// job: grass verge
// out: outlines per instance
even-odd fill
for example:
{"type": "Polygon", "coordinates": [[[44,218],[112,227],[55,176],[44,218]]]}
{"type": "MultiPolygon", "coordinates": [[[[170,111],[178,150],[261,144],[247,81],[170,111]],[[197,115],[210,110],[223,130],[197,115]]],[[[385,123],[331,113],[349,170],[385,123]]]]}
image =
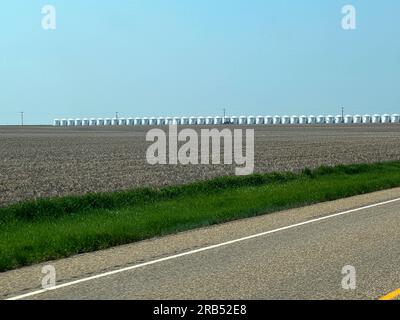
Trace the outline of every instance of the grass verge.
{"type": "Polygon", "coordinates": [[[322,167],[315,170],[306,169],[300,173],[283,173],[257,174],[245,177],[224,177],[188,185],[158,189],[146,188],[122,192],[92,194],[24,202],[0,209],[0,272],[23,266],[114,246],[200,227],[306,205],[400,186],[400,161],[372,164],[344,165],[333,167],[322,167]]]}

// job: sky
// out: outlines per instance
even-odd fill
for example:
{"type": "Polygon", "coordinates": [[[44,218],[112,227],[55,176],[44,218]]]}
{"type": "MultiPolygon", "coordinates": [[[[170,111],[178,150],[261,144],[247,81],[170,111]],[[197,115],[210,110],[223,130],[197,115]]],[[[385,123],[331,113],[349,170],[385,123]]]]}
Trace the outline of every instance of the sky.
{"type": "Polygon", "coordinates": [[[87,0],[7,0],[0,3],[0,124],[18,124],[23,110],[26,124],[50,124],[54,118],[112,117],[118,111],[120,116],[165,116],[220,115],[224,107],[229,115],[338,114],[343,105],[346,113],[400,113],[400,0],[367,1],[363,0],[336,1],[300,0],[120,0],[109,1],[87,0]],[[344,30],[341,25],[343,5],[352,4],[356,9],[356,30],[344,30]],[[42,7],[48,4],[56,8],[56,30],[42,29],[42,7]]]}

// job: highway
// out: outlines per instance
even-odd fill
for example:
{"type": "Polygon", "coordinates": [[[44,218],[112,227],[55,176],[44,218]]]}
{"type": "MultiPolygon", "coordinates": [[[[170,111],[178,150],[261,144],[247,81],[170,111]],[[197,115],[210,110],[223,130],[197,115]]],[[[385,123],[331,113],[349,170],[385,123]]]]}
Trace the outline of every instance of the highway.
{"type": "Polygon", "coordinates": [[[191,231],[64,259],[0,274],[0,294],[3,299],[223,299],[378,299],[384,297],[397,300],[400,294],[400,188],[393,189],[276,213],[191,231]],[[40,287],[42,265],[52,264],[57,272],[57,285],[50,290],[44,290],[40,287]],[[355,288],[343,288],[342,282],[345,275],[341,272],[345,266],[355,267],[355,288]]]}

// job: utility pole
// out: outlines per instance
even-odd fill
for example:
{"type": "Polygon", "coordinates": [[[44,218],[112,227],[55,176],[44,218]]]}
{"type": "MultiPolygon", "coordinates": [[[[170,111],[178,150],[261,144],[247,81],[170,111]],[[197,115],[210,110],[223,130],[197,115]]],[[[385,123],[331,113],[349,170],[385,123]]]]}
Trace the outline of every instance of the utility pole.
{"type": "Polygon", "coordinates": [[[344,119],[344,107],[340,108],[342,109],[342,119],[344,119]]]}
{"type": "Polygon", "coordinates": [[[24,112],[20,112],[21,116],[21,126],[24,126],[24,112]]]}
{"type": "Polygon", "coordinates": [[[120,113],[116,112],[116,117],[117,121],[119,118],[119,114],[120,113]]]}

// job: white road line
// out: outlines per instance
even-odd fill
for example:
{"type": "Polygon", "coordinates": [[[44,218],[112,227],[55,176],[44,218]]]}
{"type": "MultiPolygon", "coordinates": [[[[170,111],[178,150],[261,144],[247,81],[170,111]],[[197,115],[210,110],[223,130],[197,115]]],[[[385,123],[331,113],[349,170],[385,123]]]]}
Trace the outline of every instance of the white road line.
{"type": "Polygon", "coordinates": [[[382,202],[334,214],[314,219],[284,227],[268,231],[237,239],[209,246],[194,250],[147,262],[128,267],[123,268],[109,272],[104,273],[70,282],[62,284],[49,288],[39,290],[7,299],[8,300],[17,300],[41,294],[47,292],[71,286],[82,283],[101,278],[136,269],[155,264],[202,252],[210,250],[256,238],[275,233],[286,230],[329,219],[347,214],[356,212],[392,203],[400,201],[400,198],[382,202]]]}

